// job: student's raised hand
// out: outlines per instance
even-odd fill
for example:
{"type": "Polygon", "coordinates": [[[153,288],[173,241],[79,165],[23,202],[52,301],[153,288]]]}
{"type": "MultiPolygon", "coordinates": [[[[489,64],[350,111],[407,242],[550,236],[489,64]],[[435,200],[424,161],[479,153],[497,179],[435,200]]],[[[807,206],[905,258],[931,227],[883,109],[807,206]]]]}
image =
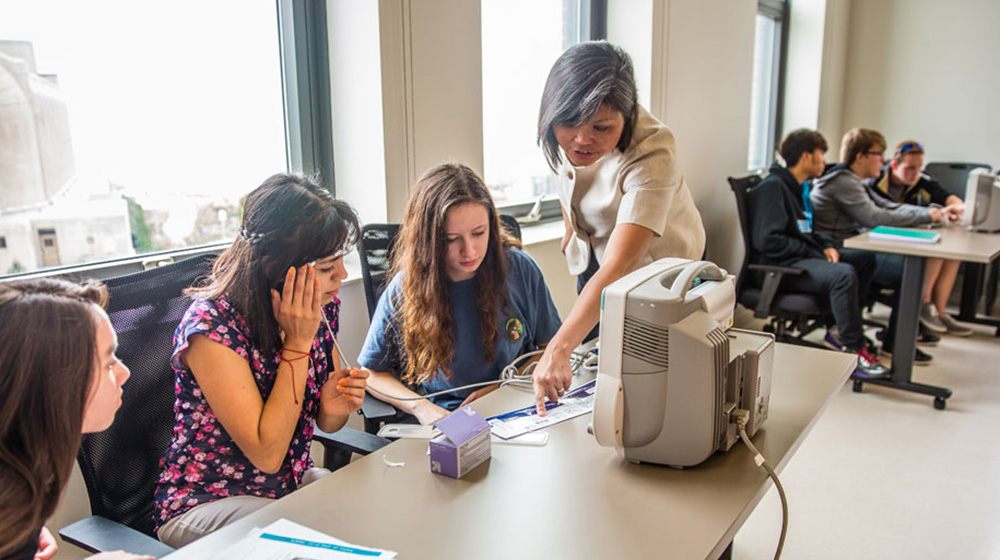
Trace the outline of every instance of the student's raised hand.
{"type": "Polygon", "coordinates": [[[494,391],[499,388],[499,383],[490,385],[477,390],[471,393],[458,407],[461,408],[486,395],[494,391]]]}
{"type": "Polygon", "coordinates": [[[58,550],[58,546],[54,537],[48,529],[43,526],[39,534],[37,550],[34,556],[34,560],[49,560],[53,558],[58,550]]]}
{"type": "Polygon", "coordinates": [[[553,346],[547,346],[532,375],[532,383],[534,388],[536,409],[539,416],[545,416],[545,398],[552,402],[557,402],[559,397],[569,389],[572,383],[572,372],[569,365],[569,355],[561,355],[555,351],[553,346]]]}
{"type": "Polygon", "coordinates": [[[315,272],[312,266],[306,265],[297,270],[293,267],[288,270],[283,288],[280,296],[276,289],[271,290],[272,305],[275,318],[283,332],[285,345],[298,350],[307,350],[311,347],[319,326],[321,314],[320,296],[315,272]]]}
{"type": "Polygon", "coordinates": [[[368,374],[367,370],[350,368],[333,371],[321,390],[321,401],[324,413],[330,415],[345,415],[355,412],[360,409],[366,392],[368,374]]]}

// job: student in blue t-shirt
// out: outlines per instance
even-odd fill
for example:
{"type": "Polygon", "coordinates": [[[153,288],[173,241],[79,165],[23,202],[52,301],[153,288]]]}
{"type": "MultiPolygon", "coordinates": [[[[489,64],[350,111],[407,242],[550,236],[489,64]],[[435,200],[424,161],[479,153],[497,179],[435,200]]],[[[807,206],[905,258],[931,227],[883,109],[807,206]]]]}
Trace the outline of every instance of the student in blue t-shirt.
{"type": "MultiPolygon", "coordinates": [[[[465,165],[445,164],[426,171],[411,193],[394,255],[393,278],[381,296],[359,358],[360,365],[369,370],[369,388],[400,398],[417,397],[415,389],[426,394],[474,383],[499,379],[501,370],[521,354],[544,347],[562,324],[538,266],[500,226],[497,210],[482,180],[465,165]]],[[[480,388],[461,390],[424,400],[402,400],[375,395],[416,418],[421,424],[432,424],[455,409],[497,389],[497,383],[480,388]]]]}

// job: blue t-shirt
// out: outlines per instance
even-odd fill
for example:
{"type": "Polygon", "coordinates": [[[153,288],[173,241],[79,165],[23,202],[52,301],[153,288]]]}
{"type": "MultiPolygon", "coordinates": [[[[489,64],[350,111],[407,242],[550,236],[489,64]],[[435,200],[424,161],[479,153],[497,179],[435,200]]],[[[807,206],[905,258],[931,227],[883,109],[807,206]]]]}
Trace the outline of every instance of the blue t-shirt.
{"type": "MultiPolygon", "coordinates": [[[[460,282],[450,282],[450,310],[455,322],[455,353],[450,364],[451,378],[447,380],[441,370],[430,380],[422,384],[423,393],[427,394],[459,386],[498,379],[503,368],[518,356],[548,342],[562,324],[539,267],[526,253],[513,248],[504,250],[509,268],[505,288],[509,301],[506,311],[498,305],[497,329],[498,335],[494,347],[494,361],[485,364],[485,351],[479,328],[479,310],[476,300],[476,278],[460,282]]],[[[405,370],[401,335],[397,332],[395,297],[401,290],[402,274],[397,274],[380,297],[358,361],[364,367],[378,371],[388,371],[398,376],[405,370]]],[[[432,398],[433,403],[452,411],[478,387],[432,398]]]]}

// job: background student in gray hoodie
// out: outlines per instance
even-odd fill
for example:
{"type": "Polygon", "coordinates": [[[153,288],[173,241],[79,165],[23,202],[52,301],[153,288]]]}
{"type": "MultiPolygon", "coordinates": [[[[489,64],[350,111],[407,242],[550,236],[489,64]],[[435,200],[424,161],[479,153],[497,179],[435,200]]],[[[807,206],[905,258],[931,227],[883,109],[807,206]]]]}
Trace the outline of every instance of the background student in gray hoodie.
{"type": "MultiPolygon", "coordinates": [[[[887,146],[884,136],[876,130],[855,128],[846,133],[842,139],[840,155],[841,163],[832,167],[822,176],[815,180],[811,194],[814,210],[814,230],[829,235],[839,248],[845,239],[879,225],[908,227],[941,222],[946,214],[943,209],[935,206],[925,207],[892,202],[873,194],[862,180],[878,177],[881,171],[887,146]]],[[[896,327],[899,288],[902,276],[902,255],[876,252],[875,284],[893,289],[894,295],[889,327],[883,337],[883,352],[891,355],[896,327]]],[[[917,349],[914,364],[924,365],[933,360],[931,356],[917,349]]]]}

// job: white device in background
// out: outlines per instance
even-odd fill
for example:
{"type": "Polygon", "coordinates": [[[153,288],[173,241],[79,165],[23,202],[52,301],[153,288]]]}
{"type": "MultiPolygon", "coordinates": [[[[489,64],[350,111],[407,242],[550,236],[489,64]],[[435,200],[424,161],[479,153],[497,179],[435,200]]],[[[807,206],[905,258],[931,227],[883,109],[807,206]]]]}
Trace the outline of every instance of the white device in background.
{"type": "Polygon", "coordinates": [[[717,450],[728,450],[739,438],[732,412],[749,407],[751,416],[747,431],[755,433],[768,414],[773,336],[745,331],[726,332],[732,326],[735,303],[735,278],[711,262],[669,258],[649,264],[609,285],[603,293],[600,332],[601,345],[592,428],[599,444],[622,450],[627,460],[683,467],[699,464],[717,450]],[[732,337],[748,337],[746,342],[732,346],[732,337]],[[739,349],[741,354],[733,356],[730,351],[739,349]]]}
{"type": "Polygon", "coordinates": [[[971,231],[982,232],[1000,232],[1000,177],[984,168],[977,168],[970,172],[966,187],[965,202],[965,222],[971,231]]]}

